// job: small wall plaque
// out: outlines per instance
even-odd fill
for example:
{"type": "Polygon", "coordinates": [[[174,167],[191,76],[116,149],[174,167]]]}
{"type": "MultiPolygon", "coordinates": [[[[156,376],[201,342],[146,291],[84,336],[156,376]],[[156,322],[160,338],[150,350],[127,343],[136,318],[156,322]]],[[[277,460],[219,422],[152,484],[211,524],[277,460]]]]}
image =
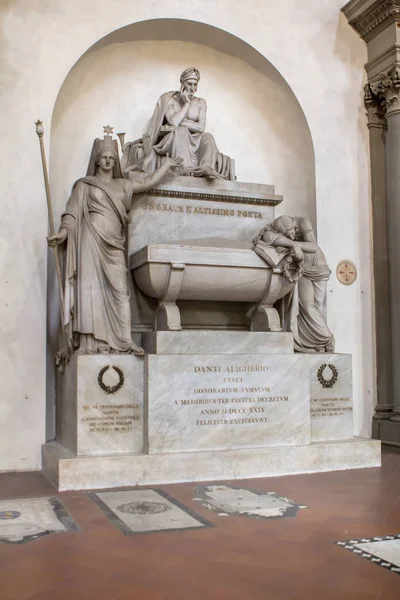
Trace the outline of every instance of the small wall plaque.
{"type": "Polygon", "coordinates": [[[337,278],[339,282],[345,285],[349,285],[353,284],[357,277],[357,271],[355,265],[351,261],[343,260],[337,265],[336,272],[337,278]]]}

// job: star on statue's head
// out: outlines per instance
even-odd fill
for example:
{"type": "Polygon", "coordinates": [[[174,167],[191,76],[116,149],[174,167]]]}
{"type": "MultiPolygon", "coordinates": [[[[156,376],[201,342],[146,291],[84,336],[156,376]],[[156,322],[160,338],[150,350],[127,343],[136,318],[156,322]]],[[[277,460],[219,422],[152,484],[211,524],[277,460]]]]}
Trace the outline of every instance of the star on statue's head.
{"type": "Polygon", "coordinates": [[[105,126],[103,126],[104,133],[106,133],[108,135],[112,134],[113,132],[114,127],[112,127],[109,125],[105,126]]]}

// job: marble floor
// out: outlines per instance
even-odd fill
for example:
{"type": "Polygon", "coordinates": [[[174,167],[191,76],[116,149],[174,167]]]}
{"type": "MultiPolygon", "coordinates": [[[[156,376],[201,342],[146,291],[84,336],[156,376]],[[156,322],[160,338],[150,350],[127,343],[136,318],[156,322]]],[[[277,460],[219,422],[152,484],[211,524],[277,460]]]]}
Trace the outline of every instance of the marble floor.
{"type": "Polygon", "coordinates": [[[400,449],[386,448],[383,452],[383,467],[379,468],[285,477],[198,484],[187,483],[127,490],[57,493],[40,473],[0,474],[0,600],[362,600],[400,600],[400,449]],[[13,524],[20,528],[11,540],[13,524]],[[23,524],[38,528],[24,532],[23,524]]]}

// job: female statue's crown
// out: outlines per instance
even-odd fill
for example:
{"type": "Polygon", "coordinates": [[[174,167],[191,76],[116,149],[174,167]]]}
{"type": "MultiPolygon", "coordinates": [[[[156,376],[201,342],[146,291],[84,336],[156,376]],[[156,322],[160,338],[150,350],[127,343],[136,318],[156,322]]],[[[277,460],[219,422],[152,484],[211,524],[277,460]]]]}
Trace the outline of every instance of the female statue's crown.
{"type": "Polygon", "coordinates": [[[104,135],[103,139],[97,138],[95,139],[93,144],[86,175],[89,176],[95,176],[97,171],[98,161],[99,157],[105,152],[108,151],[113,153],[115,159],[114,172],[114,177],[118,178],[122,178],[122,175],[119,158],[118,141],[112,138],[113,128],[108,125],[103,127],[105,135],[104,135]]]}
{"type": "Polygon", "coordinates": [[[118,145],[117,140],[112,139],[113,128],[108,125],[103,127],[103,129],[105,134],[102,140],[98,138],[95,141],[96,151],[97,157],[106,151],[114,152],[113,153],[118,156],[118,145]]]}

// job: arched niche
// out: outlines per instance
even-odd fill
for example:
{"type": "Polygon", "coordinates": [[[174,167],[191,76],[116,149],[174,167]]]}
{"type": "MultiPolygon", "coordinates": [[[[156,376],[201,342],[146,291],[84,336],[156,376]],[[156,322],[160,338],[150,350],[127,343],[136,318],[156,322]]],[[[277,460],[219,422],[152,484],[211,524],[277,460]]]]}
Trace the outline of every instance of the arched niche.
{"type": "Polygon", "coordinates": [[[156,19],[135,23],[114,31],[97,42],[77,61],[68,74],[59,92],[53,112],[51,134],[50,172],[56,217],[60,216],[73,182],[85,173],[93,138],[102,136],[102,125],[114,125],[114,132],[126,131],[126,141],[140,137],[161,93],[173,89],[179,89],[179,75],[184,68],[193,64],[200,69],[201,75],[198,94],[206,99],[208,105],[207,128],[214,136],[221,151],[235,158],[237,180],[273,184],[278,194],[283,194],[285,200],[276,212],[307,216],[315,223],[316,211],[314,153],[310,131],[304,114],[291,88],[269,61],[247,43],[227,32],[207,24],[179,19],[156,19]]]}
{"type": "MultiPolygon", "coordinates": [[[[112,32],[88,49],[72,67],[60,88],[52,114],[50,149],[50,178],[56,227],[63,211],[73,183],[85,174],[93,140],[103,135],[102,125],[113,125],[115,133],[126,132],[126,141],[137,139],[143,132],[160,94],[171,89],[179,89],[179,75],[184,68],[193,65],[200,69],[201,75],[198,94],[206,99],[208,105],[207,130],[214,135],[220,150],[236,159],[236,172],[238,180],[276,185],[276,194],[283,194],[284,200],[275,213],[308,216],[316,225],[315,166],[312,138],[304,113],[289,85],[269,61],[249,44],[225,31],[203,23],[178,19],[155,19],[135,23],[112,32]]],[[[58,291],[52,258],[48,270],[48,315],[47,440],[55,436],[55,385],[54,356],[59,347],[57,336],[59,318],[58,291]]]]}

